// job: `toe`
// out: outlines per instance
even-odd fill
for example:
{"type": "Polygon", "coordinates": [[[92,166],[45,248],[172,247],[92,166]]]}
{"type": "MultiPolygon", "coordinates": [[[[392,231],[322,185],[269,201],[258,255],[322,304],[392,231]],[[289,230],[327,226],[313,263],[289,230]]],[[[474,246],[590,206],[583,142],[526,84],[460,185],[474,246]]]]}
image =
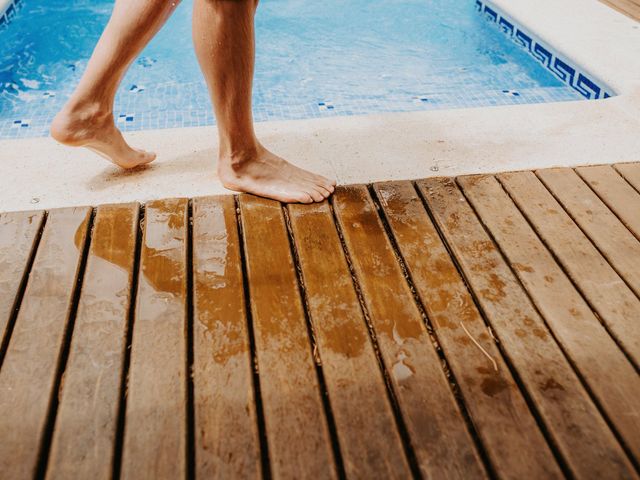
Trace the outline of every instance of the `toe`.
{"type": "Polygon", "coordinates": [[[324,194],[316,187],[314,186],[308,186],[307,189],[307,193],[310,195],[314,202],[322,202],[325,198],[324,194]]]}
{"type": "Polygon", "coordinates": [[[313,203],[313,199],[310,194],[301,191],[296,195],[293,198],[294,201],[299,203],[308,204],[313,203]]]}
{"type": "Polygon", "coordinates": [[[316,185],[316,190],[320,192],[324,199],[328,198],[331,194],[332,192],[327,188],[321,185],[316,185]]]}
{"type": "Polygon", "coordinates": [[[146,164],[151,162],[156,159],[156,155],[154,152],[150,152],[138,149],[136,149],[139,154],[139,164],[146,164]]]}

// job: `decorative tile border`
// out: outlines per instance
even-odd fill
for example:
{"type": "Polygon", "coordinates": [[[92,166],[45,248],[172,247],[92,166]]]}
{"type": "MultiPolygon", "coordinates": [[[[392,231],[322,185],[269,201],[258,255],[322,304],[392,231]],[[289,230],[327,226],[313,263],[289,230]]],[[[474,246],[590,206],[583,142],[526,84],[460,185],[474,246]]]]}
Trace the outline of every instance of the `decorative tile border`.
{"type": "Polygon", "coordinates": [[[22,0],[9,0],[4,6],[2,1],[0,0],[0,27],[9,23],[9,22],[15,15],[17,11],[22,0]]]}
{"type": "Polygon", "coordinates": [[[613,91],[578,67],[561,58],[550,48],[541,41],[525,31],[518,25],[500,12],[492,5],[485,1],[476,0],[475,4],[478,12],[484,14],[485,18],[499,26],[501,30],[517,44],[524,48],[540,63],[562,81],[587,99],[604,99],[616,95],[613,91]]]}

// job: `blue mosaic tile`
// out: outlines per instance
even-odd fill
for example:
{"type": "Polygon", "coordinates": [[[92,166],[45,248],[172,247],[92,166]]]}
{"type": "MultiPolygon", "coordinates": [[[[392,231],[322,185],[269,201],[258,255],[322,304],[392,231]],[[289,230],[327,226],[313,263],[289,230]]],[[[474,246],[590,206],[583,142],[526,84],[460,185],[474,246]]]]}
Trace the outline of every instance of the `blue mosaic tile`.
{"type": "Polygon", "coordinates": [[[614,95],[613,91],[597,80],[567,60],[561,58],[549,47],[499,12],[495,7],[488,2],[481,0],[475,0],[476,9],[483,14],[488,21],[496,24],[509,37],[516,43],[524,48],[541,64],[563,82],[582,95],[585,99],[605,99],[614,95]]]}

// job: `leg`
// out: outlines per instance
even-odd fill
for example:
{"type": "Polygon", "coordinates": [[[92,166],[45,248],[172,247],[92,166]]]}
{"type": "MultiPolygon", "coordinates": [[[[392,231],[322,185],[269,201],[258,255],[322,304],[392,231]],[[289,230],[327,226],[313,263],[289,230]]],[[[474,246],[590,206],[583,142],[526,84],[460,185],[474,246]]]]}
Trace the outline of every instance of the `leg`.
{"type": "Polygon", "coordinates": [[[258,0],[195,0],[193,19],[193,31],[196,53],[211,94],[218,125],[220,144],[218,171],[220,179],[226,187],[234,190],[248,192],[286,202],[303,202],[322,201],[334,191],[335,182],[296,167],[265,149],[256,138],[253,126],[251,102],[255,47],[254,42],[254,16],[258,0]]]}
{"type": "Polygon", "coordinates": [[[55,118],[51,126],[51,134],[57,140],[66,145],[87,147],[123,168],[132,168],[138,165],[148,163],[155,159],[155,154],[131,148],[115,125],[112,111],[116,91],[128,67],[166,21],[180,0],[117,0],[111,17],[88,63],[87,68],[78,86],[67,103],[55,118]]]}

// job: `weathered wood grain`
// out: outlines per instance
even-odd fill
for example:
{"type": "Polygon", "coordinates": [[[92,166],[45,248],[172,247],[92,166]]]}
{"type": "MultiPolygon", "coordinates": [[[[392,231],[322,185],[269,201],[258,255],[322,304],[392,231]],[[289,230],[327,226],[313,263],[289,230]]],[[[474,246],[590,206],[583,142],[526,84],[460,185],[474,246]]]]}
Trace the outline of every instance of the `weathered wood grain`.
{"type": "Polygon", "coordinates": [[[484,478],[486,472],[445,375],[441,363],[414,299],[374,205],[365,186],[339,187],[333,198],[335,211],[361,292],[370,323],[407,429],[420,469],[425,478],[484,478]]]}
{"type": "Polygon", "coordinates": [[[612,424],[636,459],[640,459],[640,408],[637,400],[640,396],[640,377],[568,278],[495,178],[490,176],[458,177],[466,196],[499,246],[560,344],[588,386],[612,424]]]}
{"type": "Polygon", "coordinates": [[[608,328],[614,337],[636,364],[637,368],[640,364],[640,322],[629,321],[634,318],[640,318],[640,301],[571,219],[553,197],[532,172],[501,174],[497,177],[548,247],[554,252],[555,256],[593,309],[608,328]]]}
{"type": "Polygon", "coordinates": [[[640,296],[640,242],[633,235],[573,170],[565,168],[538,170],[537,175],[563,206],[572,218],[592,241],[622,278],[627,282],[636,295],[640,296]]]}
{"type": "Polygon", "coordinates": [[[127,391],[126,415],[122,464],[122,479],[184,478],[187,470],[186,446],[187,434],[187,347],[186,343],[187,317],[187,218],[188,201],[184,199],[155,200],[146,205],[137,296],[127,391]]]}
{"type": "Polygon", "coordinates": [[[411,474],[403,449],[401,439],[395,424],[393,412],[388,400],[384,382],[361,309],[328,203],[289,206],[290,218],[304,283],[309,310],[330,400],[347,476],[353,478],[408,478],[411,474]]]}
{"type": "Polygon", "coordinates": [[[36,472],[40,450],[52,400],[59,393],[54,390],[69,319],[73,306],[73,297],[86,239],[91,210],[87,208],[69,208],[51,211],[38,249],[0,375],[0,471],[5,478],[32,478],[36,472]]]}
{"type": "Polygon", "coordinates": [[[623,163],[614,165],[614,167],[619,174],[625,178],[628,183],[634,187],[636,191],[640,192],[640,162],[636,162],[634,163],[623,163]]]}
{"type": "Polygon", "coordinates": [[[519,389],[511,375],[474,302],[411,183],[400,182],[379,185],[381,205],[386,213],[390,228],[418,293],[459,387],[472,420],[493,466],[498,475],[510,478],[521,478],[528,476],[550,478],[561,478],[562,474],[519,389]]]}
{"type": "Polygon", "coordinates": [[[418,181],[418,186],[430,209],[436,222],[446,239],[501,345],[531,398],[555,445],[570,470],[576,478],[598,477],[635,478],[633,467],[604,420],[526,293],[456,185],[453,178],[437,178],[418,181]]]}
{"type": "Polygon", "coordinates": [[[200,478],[257,478],[261,476],[260,447],[255,398],[253,388],[253,374],[247,321],[235,201],[232,195],[193,199],[193,253],[194,323],[193,327],[194,359],[193,365],[194,387],[196,476],[200,478]]]}
{"type": "Polygon", "coordinates": [[[636,237],[640,240],[640,193],[633,188],[624,178],[619,175],[613,167],[608,166],[592,166],[576,168],[575,170],[579,175],[596,193],[600,198],[617,216],[636,237]]]}
{"type": "Polygon", "coordinates": [[[297,478],[303,476],[310,478],[333,478],[337,475],[327,421],[325,416],[294,264],[281,205],[274,201],[242,194],[239,198],[253,327],[255,334],[261,393],[272,474],[277,478],[297,478]]]}
{"type": "Polygon", "coordinates": [[[17,307],[18,296],[25,284],[28,276],[27,268],[36,244],[36,239],[44,218],[44,212],[24,212],[4,213],[0,214],[0,363],[4,355],[4,350],[9,340],[8,333],[9,323],[17,307]]]}
{"type": "Polygon", "coordinates": [[[125,354],[126,340],[138,222],[138,204],[99,206],[95,218],[90,249],[88,256],[69,355],[65,372],[46,478],[82,478],[105,479],[111,478],[115,445],[122,371],[125,354]]]}

